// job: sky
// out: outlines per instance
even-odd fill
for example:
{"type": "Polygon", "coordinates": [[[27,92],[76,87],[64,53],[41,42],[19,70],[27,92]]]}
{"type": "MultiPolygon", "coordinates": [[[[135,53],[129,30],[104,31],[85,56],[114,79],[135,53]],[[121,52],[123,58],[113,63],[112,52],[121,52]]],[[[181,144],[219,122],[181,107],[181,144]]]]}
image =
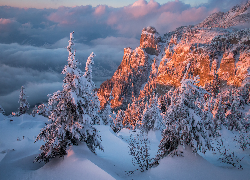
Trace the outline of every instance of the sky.
{"type": "Polygon", "coordinates": [[[76,57],[82,64],[80,67],[83,72],[88,55],[93,52],[97,55],[94,60],[93,71],[93,79],[97,87],[104,81],[111,77],[121,62],[123,57],[124,48],[129,47],[135,48],[139,46],[141,32],[144,27],[150,26],[154,26],[161,35],[172,31],[181,26],[198,24],[211,14],[220,11],[227,11],[235,5],[244,1],[242,0],[204,0],[200,1],[182,0],[152,0],[148,1],[142,0],[129,0],[124,4],[120,1],[111,0],[107,1],[100,1],[96,0],[88,1],[72,0],[69,5],[67,0],[23,0],[20,5],[20,0],[0,0],[0,103],[8,114],[13,111],[17,111],[18,105],[18,98],[21,86],[24,86],[28,97],[28,101],[32,107],[48,100],[47,95],[62,89],[64,75],[61,74],[63,68],[67,62],[68,53],[66,49],[68,42],[70,32],[74,31],[75,43],[76,57]]]}
{"type": "MultiPolygon", "coordinates": [[[[17,0],[1,0],[0,5],[1,6],[5,6],[5,5],[14,7],[29,8],[40,8],[38,9],[47,8],[57,8],[61,6],[74,7],[72,6],[90,5],[94,7],[98,6],[99,5],[105,5],[113,7],[122,7],[130,5],[134,3],[136,1],[132,0],[128,0],[124,1],[119,0],[90,0],[70,0],[72,1],[64,0],[41,0],[43,1],[35,0],[21,0],[23,1],[17,0]]],[[[189,4],[192,6],[195,6],[203,3],[207,3],[209,1],[207,0],[182,0],[182,2],[189,4]]],[[[158,0],[157,2],[160,4],[164,4],[171,1],[172,0],[158,0]]],[[[149,2],[149,0],[146,1],[149,2]]]]}

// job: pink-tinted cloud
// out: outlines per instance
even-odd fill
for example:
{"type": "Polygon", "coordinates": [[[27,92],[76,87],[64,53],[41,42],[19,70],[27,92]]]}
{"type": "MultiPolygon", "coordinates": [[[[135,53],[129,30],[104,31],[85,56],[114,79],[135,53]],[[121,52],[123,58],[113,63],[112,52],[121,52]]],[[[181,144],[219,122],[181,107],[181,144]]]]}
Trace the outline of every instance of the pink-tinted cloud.
{"type": "Polygon", "coordinates": [[[168,32],[165,30],[174,30],[174,29],[179,27],[182,25],[194,25],[200,22],[206,18],[209,15],[213,13],[218,11],[218,9],[214,9],[211,11],[209,10],[205,7],[198,7],[196,8],[192,8],[185,10],[180,13],[166,12],[161,13],[155,24],[155,26],[158,30],[160,32],[168,32]]]}
{"type": "Polygon", "coordinates": [[[176,12],[180,13],[185,10],[190,8],[192,7],[188,4],[186,4],[180,1],[171,1],[167,3],[166,3],[162,5],[161,4],[160,11],[161,12],[167,12],[178,13],[176,12]]]}
{"type": "Polygon", "coordinates": [[[137,1],[133,4],[129,6],[124,7],[124,13],[130,15],[130,14],[134,17],[132,18],[137,18],[142,17],[148,14],[153,13],[158,11],[156,10],[158,10],[160,6],[159,3],[155,2],[154,0],[150,0],[150,2],[148,3],[144,0],[139,0],[137,1]]]}
{"type": "Polygon", "coordinates": [[[113,13],[108,17],[107,22],[108,25],[113,25],[117,23],[118,23],[119,20],[117,16],[113,13]]]}
{"type": "Polygon", "coordinates": [[[141,31],[143,27],[151,25],[151,26],[155,26],[160,33],[165,33],[183,25],[194,25],[200,22],[213,12],[218,11],[218,9],[213,8],[209,8],[209,9],[204,6],[196,7],[192,7],[188,4],[186,4],[180,1],[171,1],[161,5],[154,0],[150,0],[148,3],[144,0],[138,0],[133,4],[122,8],[112,9],[111,11],[103,13],[108,17],[106,23],[111,26],[122,34],[129,34],[134,37],[138,35],[141,31]]]}
{"type": "Polygon", "coordinates": [[[178,23],[182,23],[186,25],[187,23],[191,23],[195,22],[197,23],[202,19],[206,18],[211,12],[210,12],[204,7],[200,7],[198,8],[192,8],[185,10],[180,13],[165,12],[161,13],[161,14],[157,20],[158,22],[156,23],[161,24],[178,23]]]}
{"type": "Polygon", "coordinates": [[[72,25],[72,24],[76,25],[81,23],[82,22],[86,21],[90,21],[94,19],[94,18],[92,15],[93,11],[94,13],[94,8],[91,7],[93,6],[85,6],[67,7],[62,6],[58,8],[57,11],[52,13],[48,16],[48,20],[55,22],[61,25],[72,25]]]}
{"type": "Polygon", "coordinates": [[[104,14],[106,10],[106,6],[102,5],[98,6],[95,8],[94,14],[98,16],[103,15],[104,14]]]}
{"type": "Polygon", "coordinates": [[[132,6],[133,7],[139,7],[147,5],[147,2],[144,0],[139,0],[135,2],[132,6]]]}
{"type": "MultiPolygon", "coordinates": [[[[160,33],[163,34],[169,31],[171,31],[180,26],[187,25],[195,25],[203,20],[212,13],[218,11],[220,7],[219,8],[214,6],[214,0],[210,0],[211,3],[204,4],[197,7],[191,7],[191,5],[178,0],[170,1],[166,3],[161,5],[154,0],[150,0],[148,3],[146,0],[139,0],[130,5],[119,8],[115,8],[103,5],[95,7],[90,6],[62,7],[58,8],[56,11],[47,16],[49,20],[61,26],[65,27],[69,25],[73,25],[74,27],[91,28],[99,28],[103,26],[103,32],[106,28],[105,25],[117,32],[117,34],[121,34],[132,37],[139,37],[141,31],[143,27],[150,26],[155,26],[160,33]]],[[[224,5],[227,0],[222,0],[224,5]]]]}
{"type": "Polygon", "coordinates": [[[8,35],[15,31],[18,27],[19,23],[15,20],[14,19],[10,19],[0,18],[0,37],[8,37],[8,35]]]}
{"type": "Polygon", "coordinates": [[[4,25],[9,24],[15,22],[15,21],[10,19],[0,18],[0,25],[4,25]]]}

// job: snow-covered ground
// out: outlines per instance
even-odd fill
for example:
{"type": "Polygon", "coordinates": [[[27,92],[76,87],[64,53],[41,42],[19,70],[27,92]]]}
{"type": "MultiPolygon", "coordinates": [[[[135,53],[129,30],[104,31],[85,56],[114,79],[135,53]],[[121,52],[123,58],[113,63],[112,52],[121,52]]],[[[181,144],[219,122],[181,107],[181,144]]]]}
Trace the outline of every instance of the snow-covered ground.
{"type": "MultiPolygon", "coordinates": [[[[250,150],[243,151],[238,149],[233,141],[234,134],[224,129],[222,131],[224,142],[240,156],[244,157],[241,163],[244,169],[238,169],[218,161],[218,155],[208,151],[205,155],[201,154],[194,154],[189,146],[184,149],[180,145],[179,150],[183,151],[184,157],[168,156],[161,160],[159,165],[144,172],[135,171],[138,167],[132,164],[132,157],[129,153],[129,147],[130,135],[134,135],[139,132],[133,132],[124,128],[117,134],[113,132],[110,127],[102,125],[95,125],[102,139],[102,144],[104,148],[104,152],[98,149],[94,155],[83,142],[78,146],[69,147],[68,151],[68,155],[63,158],[58,158],[51,160],[48,164],[40,163],[33,163],[34,158],[39,154],[39,148],[44,142],[41,141],[34,143],[36,137],[47,121],[47,119],[41,116],[33,117],[29,115],[23,115],[19,117],[7,117],[0,114],[0,180],[19,179],[68,179],[123,179],[162,179],[173,180],[184,179],[188,180],[199,179],[207,180],[214,179],[222,180],[225,179],[229,180],[242,179],[249,179],[250,175],[250,150]],[[135,173],[126,173],[133,170],[135,173]]],[[[158,146],[161,139],[160,131],[150,131],[149,134],[151,159],[157,152],[158,146]]]]}

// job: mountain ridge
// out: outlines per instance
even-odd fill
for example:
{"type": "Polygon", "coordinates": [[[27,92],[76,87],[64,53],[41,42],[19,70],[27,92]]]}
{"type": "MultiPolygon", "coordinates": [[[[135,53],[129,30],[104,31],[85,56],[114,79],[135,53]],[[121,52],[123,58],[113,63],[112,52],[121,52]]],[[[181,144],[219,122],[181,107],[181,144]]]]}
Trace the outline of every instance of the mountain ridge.
{"type": "Polygon", "coordinates": [[[104,108],[109,99],[111,91],[114,98],[111,101],[111,107],[114,109],[125,109],[129,103],[131,103],[133,98],[144,99],[149,96],[154,92],[162,95],[172,88],[178,87],[185,73],[188,72],[188,78],[192,78],[199,75],[200,79],[199,85],[207,89],[211,89],[217,83],[219,88],[230,87],[240,87],[249,80],[250,72],[250,29],[237,29],[233,27],[243,23],[237,18],[247,15],[244,22],[246,24],[250,18],[250,9],[250,0],[246,4],[234,7],[226,13],[216,13],[211,15],[198,25],[194,26],[183,26],[178,28],[174,31],[165,34],[161,37],[155,28],[150,26],[143,29],[141,35],[140,46],[133,50],[130,48],[125,48],[122,62],[112,77],[103,83],[98,90],[98,94],[101,104],[101,108],[104,108]],[[210,22],[218,23],[216,26],[210,22]],[[229,21],[224,21],[226,16],[229,21]],[[189,68],[186,67],[190,64],[189,68]]]}
{"type": "Polygon", "coordinates": [[[250,1],[245,2],[247,3],[241,5],[237,5],[233,7],[227,12],[220,12],[214,13],[205,19],[204,21],[197,25],[197,27],[216,28],[214,27],[227,28],[234,26],[239,25],[250,22],[250,11],[249,9],[250,5],[250,1]]]}

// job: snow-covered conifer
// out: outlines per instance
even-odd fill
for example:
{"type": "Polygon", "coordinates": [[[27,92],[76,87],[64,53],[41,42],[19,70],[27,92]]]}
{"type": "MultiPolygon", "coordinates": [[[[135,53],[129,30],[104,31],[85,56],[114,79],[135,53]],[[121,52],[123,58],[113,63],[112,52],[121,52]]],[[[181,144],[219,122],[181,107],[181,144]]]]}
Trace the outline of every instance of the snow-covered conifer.
{"type": "Polygon", "coordinates": [[[37,114],[40,115],[44,116],[45,117],[49,117],[51,112],[52,108],[49,104],[45,103],[40,105],[37,107],[37,114]]]}
{"type": "Polygon", "coordinates": [[[5,114],[5,111],[1,105],[0,106],[0,112],[1,114],[5,114]]]}
{"type": "Polygon", "coordinates": [[[157,62],[156,64],[156,59],[154,59],[154,61],[152,65],[152,69],[150,73],[150,78],[155,79],[153,78],[157,77],[158,69],[157,62]]]}
{"type": "Polygon", "coordinates": [[[155,158],[155,162],[153,163],[158,163],[159,160],[163,157],[169,154],[173,151],[177,149],[177,148],[180,143],[180,139],[178,133],[174,124],[167,123],[166,128],[163,132],[162,135],[163,138],[161,139],[158,152],[155,158]]]}
{"type": "Polygon", "coordinates": [[[20,105],[18,109],[18,111],[17,115],[21,115],[26,113],[29,109],[30,106],[27,100],[27,96],[25,95],[24,90],[25,89],[22,85],[21,88],[19,97],[19,101],[18,102],[20,105]]]}
{"type": "Polygon", "coordinates": [[[134,97],[132,104],[128,104],[128,108],[124,111],[125,115],[124,120],[123,118],[123,123],[125,127],[133,129],[133,130],[140,126],[141,119],[140,108],[135,100],[135,99],[134,97]]]}
{"type": "Polygon", "coordinates": [[[161,131],[166,128],[165,127],[163,123],[163,120],[161,115],[161,111],[158,105],[158,98],[159,97],[155,96],[151,98],[150,99],[149,105],[146,104],[144,111],[143,110],[142,124],[144,131],[148,132],[149,131],[152,129],[157,130],[161,130],[161,131]]]}
{"type": "Polygon", "coordinates": [[[102,113],[102,118],[104,125],[108,125],[109,123],[109,125],[113,124],[113,120],[111,116],[112,116],[112,110],[110,101],[113,99],[112,94],[112,90],[110,94],[109,101],[108,100],[107,104],[102,113]]]}
{"type": "Polygon", "coordinates": [[[156,95],[157,96],[153,97],[152,101],[151,106],[153,117],[155,120],[154,126],[154,130],[158,130],[163,131],[165,129],[165,125],[164,125],[162,116],[159,103],[158,96],[156,95]]]}
{"type": "Polygon", "coordinates": [[[146,102],[145,108],[143,112],[142,119],[142,130],[146,132],[148,132],[154,127],[154,123],[151,118],[151,112],[150,112],[148,104],[146,102]]]}
{"type": "Polygon", "coordinates": [[[31,115],[34,117],[36,116],[38,109],[36,104],[32,111],[31,115]]]}
{"type": "MultiPolygon", "coordinates": [[[[100,138],[97,133],[95,128],[92,126],[94,119],[93,119],[97,113],[93,107],[93,86],[91,77],[87,71],[83,77],[82,75],[82,71],[76,66],[80,64],[75,58],[75,53],[72,52],[72,45],[74,45],[73,38],[73,33],[70,33],[70,37],[69,44],[67,48],[69,53],[68,60],[68,65],[65,66],[62,72],[65,75],[63,89],[64,90],[55,92],[49,99],[48,105],[52,108],[50,113],[49,118],[50,123],[45,126],[41,131],[36,140],[36,141],[44,139],[45,145],[41,145],[41,154],[38,155],[35,160],[39,162],[42,161],[47,162],[53,158],[58,156],[62,157],[67,154],[67,148],[71,145],[77,145],[80,141],[84,141],[92,152],[95,152],[95,148],[98,147],[102,149],[100,142],[100,138]]],[[[92,55],[89,57],[93,57],[93,53],[92,55]]]]}
{"type": "Polygon", "coordinates": [[[133,155],[132,162],[134,166],[137,165],[139,166],[141,172],[142,172],[149,169],[151,161],[149,152],[150,148],[149,143],[150,143],[148,138],[144,132],[142,131],[140,131],[140,133],[134,135],[134,137],[131,133],[130,138],[129,147],[130,151],[130,155],[133,155]]]}
{"type": "Polygon", "coordinates": [[[95,86],[94,82],[92,80],[92,65],[94,64],[94,60],[93,60],[96,55],[92,52],[88,58],[86,63],[85,72],[84,76],[90,84],[93,89],[95,86]]]}
{"type": "Polygon", "coordinates": [[[123,123],[123,119],[125,115],[123,110],[118,110],[118,112],[113,122],[113,127],[112,128],[114,132],[118,132],[123,128],[123,124],[121,123],[123,123]]]}
{"type": "Polygon", "coordinates": [[[220,130],[221,128],[222,123],[225,121],[225,115],[224,113],[225,109],[223,107],[222,103],[222,99],[220,95],[220,93],[215,100],[214,104],[213,105],[213,109],[212,111],[214,123],[215,125],[215,129],[216,129],[220,130]]]}
{"type": "Polygon", "coordinates": [[[92,66],[94,63],[94,58],[96,55],[92,52],[88,58],[86,63],[85,72],[82,79],[84,80],[82,83],[84,86],[85,91],[88,91],[88,93],[83,94],[84,98],[89,99],[88,108],[87,106],[89,113],[90,111],[89,115],[93,121],[92,123],[95,124],[100,124],[101,118],[99,114],[100,106],[100,102],[96,92],[94,91],[95,85],[95,84],[92,79],[92,66]],[[85,82],[86,81],[88,82],[85,82]]]}
{"type": "Polygon", "coordinates": [[[243,108],[244,103],[241,97],[240,92],[239,90],[233,89],[232,92],[232,99],[230,105],[227,109],[225,115],[225,124],[229,130],[235,130],[239,131],[242,130],[244,125],[242,119],[243,121],[243,113],[240,111],[244,109],[243,108]]]}
{"type": "Polygon", "coordinates": [[[166,113],[165,121],[167,127],[164,134],[163,138],[159,147],[159,152],[158,156],[162,156],[167,154],[179,145],[188,145],[192,147],[194,152],[199,150],[205,154],[206,150],[211,148],[211,141],[209,137],[210,133],[210,129],[208,130],[206,129],[208,125],[204,123],[207,122],[203,118],[208,116],[205,116],[203,111],[205,103],[204,96],[208,92],[203,89],[197,86],[196,85],[198,79],[196,77],[194,80],[190,79],[183,79],[182,82],[181,87],[177,89],[173,92],[172,97],[171,104],[166,113]]]}

